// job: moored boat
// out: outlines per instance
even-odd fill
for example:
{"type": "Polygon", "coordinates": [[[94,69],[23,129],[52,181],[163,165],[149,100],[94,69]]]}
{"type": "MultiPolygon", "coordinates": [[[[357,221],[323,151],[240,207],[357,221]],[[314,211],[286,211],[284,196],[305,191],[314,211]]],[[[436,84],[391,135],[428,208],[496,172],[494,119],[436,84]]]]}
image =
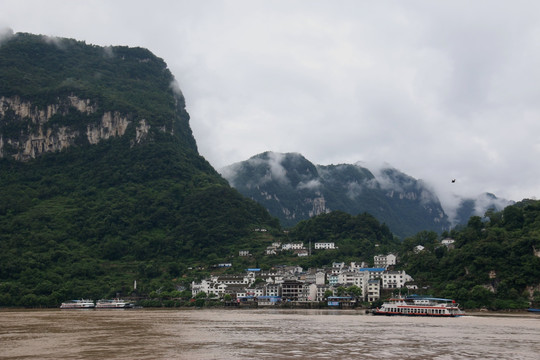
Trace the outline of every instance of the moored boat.
{"type": "Polygon", "coordinates": [[[444,317],[452,317],[463,316],[464,312],[459,307],[457,303],[451,299],[438,298],[425,296],[414,295],[405,297],[400,296],[392,298],[383,303],[381,307],[374,310],[373,315],[404,316],[421,316],[444,317]]]}
{"type": "Polygon", "coordinates": [[[97,302],[96,307],[98,309],[120,309],[133,308],[133,304],[121,299],[102,299],[97,302]]]}
{"type": "Polygon", "coordinates": [[[82,300],[70,300],[62,303],[60,307],[60,309],[92,309],[96,306],[95,305],[93,300],[80,299],[82,300]]]}
{"type": "Polygon", "coordinates": [[[529,308],[527,311],[529,312],[540,313],[540,308],[529,308]]]}

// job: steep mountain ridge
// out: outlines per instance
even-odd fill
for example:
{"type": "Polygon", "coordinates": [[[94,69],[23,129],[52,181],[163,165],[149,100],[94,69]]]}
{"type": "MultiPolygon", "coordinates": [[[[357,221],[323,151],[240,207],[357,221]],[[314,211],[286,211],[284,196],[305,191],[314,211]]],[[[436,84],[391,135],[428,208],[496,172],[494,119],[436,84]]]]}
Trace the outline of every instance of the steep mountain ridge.
{"type": "Polygon", "coordinates": [[[285,154],[270,152],[265,152],[242,162],[231,165],[220,170],[223,176],[240,192],[263,205],[285,225],[291,226],[302,220],[335,210],[340,210],[353,214],[368,212],[382,222],[386,223],[395,234],[402,237],[411,235],[421,230],[431,230],[439,232],[448,229],[450,225],[437,197],[423,182],[415,179],[395,169],[387,168],[375,174],[358,164],[346,164],[322,166],[313,164],[301,155],[296,153],[285,154]]]}
{"type": "Polygon", "coordinates": [[[279,223],[260,205],[242,196],[227,183],[198,152],[190,127],[184,99],[164,61],[145,49],[121,47],[100,47],[73,40],[18,33],[0,42],[0,305],[56,305],[65,299],[82,297],[99,298],[132,292],[133,281],[137,280],[141,292],[171,287],[183,268],[218,254],[235,254],[254,238],[253,227],[279,229],[279,223]]]}

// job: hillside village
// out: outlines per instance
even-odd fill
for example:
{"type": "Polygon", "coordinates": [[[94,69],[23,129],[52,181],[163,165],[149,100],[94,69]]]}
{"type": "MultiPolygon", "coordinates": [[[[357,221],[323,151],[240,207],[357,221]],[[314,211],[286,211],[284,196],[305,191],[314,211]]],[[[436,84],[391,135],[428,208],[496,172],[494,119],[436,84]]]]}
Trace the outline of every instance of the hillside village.
{"type": "Polygon", "coordinates": [[[193,298],[202,293],[207,295],[222,298],[227,298],[239,304],[256,302],[258,306],[275,305],[282,303],[304,304],[321,302],[333,298],[332,304],[339,305],[351,305],[357,302],[374,302],[380,299],[382,290],[396,289],[405,287],[414,288],[413,278],[402,271],[392,270],[396,264],[397,258],[394,254],[374,256],[375,267],[368,267],[366,263],[360,263],[352,262],[348,265],[342,262],[334,262],[331,267],[319,269],[312,268],[305,270],[298,266],[277,266],[268,271],[262,271],[256,268],[246,270],[245,274],[237,275],[213,275],[199,282],[193,281],[191,285],[193,298]]]}

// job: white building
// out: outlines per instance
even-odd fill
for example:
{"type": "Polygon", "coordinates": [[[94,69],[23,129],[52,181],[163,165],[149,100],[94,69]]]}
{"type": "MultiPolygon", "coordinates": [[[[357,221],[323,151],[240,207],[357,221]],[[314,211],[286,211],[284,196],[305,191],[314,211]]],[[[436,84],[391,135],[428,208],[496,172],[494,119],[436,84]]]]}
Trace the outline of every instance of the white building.
{"type": "Polygon", "coordinates": [[[455,240],[450,238],[446,238],[441,241],[441,244],[445,246],[449,249],[453,249],[455,245],[455,240]]]}
{"type": "Polygon", "coordinates": [[[315,248],[315,250],[322,249],[335,249],[335,243],[333,242],[318,242],[314,244],[315,248]]]}
{"type": "Polygon", "coordinates": [[[364,262],[362,262],[359,264],[355,262],[351,262],[350,265],[350,270],[353,271],[360,271],[358,270],[362,268],[366,268],[369,266],[364,262]]]}
{"type": "Polygon", "coordinates": [[[348,271],[346,271],[339,274],[338,275],[338,283],[342,285],[349,286],[355,285],[360,287],[364,278],[364,274],[363,273],[348,271]]]}
{"type": "Polygon", "coordinates": [[[245,290],[245,294],[248,296],[253,296],[257,297],[265,295],[265,289],[262,287],[253,287],[249,288],[246,288],[245,290]]]}
{"type": "Polygon", "coordinates": [[[305,249],[303,243],[299,242],[295,242],[297,243],[287,243],[282,245],[282,250],[300,250],[305,249]]]}
{"type": "Polygon", "coordinates": [[[198,293],[203,292],[208,295],[212,293],[217,295],[221,297],[225,294],[227,287],[228,286],[224,284],[220,284],[205,280],[203,280],[198,284],[192,281],[192,296],[195,297],[198,293]]]}
{"type": "Polygon", "coordinates": [[[405,271],[389,271],[382,268],[368,268],[364,269],[361,269],[360,273],[365,273],[364,284],[369,280],[380,280],[380,288],[387,289],[400,288],[405,286],[405,283],[413,281],[413,278],[405,273],[405,271]]]}
{"type": "Polygon", "coordinates": [[[304,284],[301,290],[301,292],[298,299],[300,301],[308,301],[306,302],[316,301],[317,297],[317,285],[315,284],[304,284]]]}
{"type": "Polygon", "coordinates": [[[280,283],[267,283],[265,286],[265,295],[268,296],[281,296],[281,287],[280,283]]]}
{"type": "Polygon", "coordinates": [[[336,262],[332,263],[332,271],[331,269],[332,274],[338,274],[342,272],[345,267],[345,263],[343,262],[337,263],[339,262],[336,262]]]}
{"type": "Polygon", "coordinates": [[[392,254],[387,254],[389,255],[378,255],[374,256],[374,266],[377,268],[387,268],[390,266],[396,265],[396,261],[397,259],[396,255],[392,254]]]}
{"type": "Polygon", "coordinates": [[[404,272],[406,271],[386,271],[381,274],[382,288],[384,289],[403,288],[408,280],[413,279],[404,272]]]}

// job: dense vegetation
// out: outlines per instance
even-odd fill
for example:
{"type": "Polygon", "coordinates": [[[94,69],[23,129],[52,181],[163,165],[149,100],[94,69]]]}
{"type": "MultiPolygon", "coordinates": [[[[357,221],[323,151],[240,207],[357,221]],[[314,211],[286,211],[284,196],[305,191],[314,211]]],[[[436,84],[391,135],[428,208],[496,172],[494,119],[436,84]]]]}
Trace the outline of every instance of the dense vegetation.
{"type": "Polygon", "coordinates": [[[161,287],[158,282],[170,283],[172,279],[181,275],[187,266],[206,259],[210,254],[237,251],[251,234],[251,230],[261,222],[274,227],[278,226],[261,206],[242,197],[208,169],[208,164],[201,158],[194,158],[187,161],[178,157],[174,143],[158,142],[139,147],[129,151],[120,149],[127,139],[118,139],[87,148],[42,157],[33,162],[21,164],[6,159],[0,162],[0,304],[8,305],[57,304],[60,300],[73,297],[87,296],[95,298],[120,292],[129,293],[134,280],[138,280],[140,289],[150,291],[161,287]],[[155,285],[147,286],[151,279],[157,279],[155,285]]]}
{"type": "MultiPolygon", "coordinates": [[[[173,289],[174,284],[188,283],[189,279],[172,280],[184,275],[187,268],[220,254],[234,253],[253,237],[253,228],[262,226],[276,230],[280,226],[260,205],[243,197],[228,185],[196,150],[181,95],[170,88],[174,80],[163,62],[146,50],[117,47],[106,49],[67,39],[51,39],[25,34],[18,34],[0,45],[0,97],[20,97],[41,108],[68,94],[91,99],[101,111],[119,111],[128,113],[132,119],[146,118],[154,128],[144,142],[134,146],[135,129],[131,124],[125,136],[102,141],[98,145],[80,144],[58,153],[45,155],[26,163],[17,162],[8,158],[0,159],[0,305],[56,305],[67,298],[112,296],[116,293],[130,294],[137,279],[139,294],[161,289],[173,289]]],[[[30,132],[26,119],[0,117],[0,135],[7,139],[6,129],[16,129],[16,133],[30,132]]],[[[65,125],[79,126],[78,122],[91,120],[73,116],[74,112],[69,112],[59,120],[65,125]]]]}
{"type": "Polygon", "coordinates": [[[525,200],[500,212],[487,211],[485,218],[471,217],[467,226],[442,235],[455,239],[455,248],[448,248],[440,243],[437,234],[430,232],[422,232],[405,240],[401,248],[401,261],[408,273],[412,275],[422,290],[426,292],[454,298],[468,308],[508,309],[528,307],[531,300],[533,306],[540,306],[540,259],[538,251],[540,247],[540,201],[525,200]],[[417,252],[413,251],[416,245],[423,245],[425,250],[417,252]]]}
{"type": "Polygon", "coordinates": [[[372,215],[365,213],[355,216],[339,211],[328,213],[301,222],[291,230],[290,237],[296,241],[300,241],[305,244],[319,242],[334,242],[338,248],[334,250],[324,250],[313,252],[311,257],[302,261],[304,266],[319,267],[331,265],[332,261],[348,262],[346,263],[364,261],[369,264],[373,262],[373,256],[394,251],[399,247],[400,242],[393,235],[385,224],[380,224],[372,215]]]}

